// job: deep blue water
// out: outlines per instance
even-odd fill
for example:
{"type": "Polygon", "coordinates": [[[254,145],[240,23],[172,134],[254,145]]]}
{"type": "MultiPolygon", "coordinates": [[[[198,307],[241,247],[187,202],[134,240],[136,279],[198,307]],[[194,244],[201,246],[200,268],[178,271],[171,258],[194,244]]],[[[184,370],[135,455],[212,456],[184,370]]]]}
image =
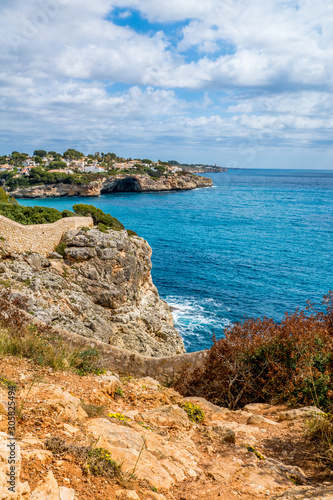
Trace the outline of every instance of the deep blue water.
{"type": "Polygon", "coordinates": [[[277,320],[281,319],[285,311],[293,311],[296,307],[305,308],[307,300],[319,305],[323,295],[333,287],[332,276],[333,234],[333,171],[267,170],[231,170],[226,173],[210,174],[215,187],[185,192],[151,193],[123,193],[103,195],[99,198],[61,198],[34,200],[20,200],[21,204],[50,206],[58,209],[71,208],[74,203],[90,203],[108,212],[149,241],[153,249],[153,279],[161,296],[177,309],[173,312],[176,324],[182,334],[188,351],[210,347],[212,335],[222,336],[225,325],[248,316],[270,316],[277,320]]]}

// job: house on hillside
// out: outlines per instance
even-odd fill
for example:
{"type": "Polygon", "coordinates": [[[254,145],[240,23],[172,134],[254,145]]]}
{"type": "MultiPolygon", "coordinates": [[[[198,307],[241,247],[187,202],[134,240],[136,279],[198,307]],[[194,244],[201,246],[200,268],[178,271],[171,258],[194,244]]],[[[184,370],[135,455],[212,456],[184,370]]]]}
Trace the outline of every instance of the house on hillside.
{"type": "Polygon", "coordinates": [[[25,167],[33,167],[37,166],[36,162],[35,161],[31,159],[28,159],[24,161],[23,160],[22,165],[25,167]]]}
{"type": "Polygon", "coordinates": [[[81,167],[80,170],[87,173],[105,173],[105,169],[104,167],[100,167],[96,165],[86,165],[88,166],[81,167]]]}

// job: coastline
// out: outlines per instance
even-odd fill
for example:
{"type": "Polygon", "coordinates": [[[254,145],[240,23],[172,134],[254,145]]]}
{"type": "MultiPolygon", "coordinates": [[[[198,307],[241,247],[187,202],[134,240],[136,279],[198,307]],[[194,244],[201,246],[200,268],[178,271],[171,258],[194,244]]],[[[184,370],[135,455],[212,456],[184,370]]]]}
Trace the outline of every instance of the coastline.
{"type": "Polygon", "coordinates": [[[146,193],[150,192],[183,191],[192,190],[205,187],[213,187],[212,179],[187,173],[168,176],[164,175],[158,178],[153,178],[149,175],[135,174],[121,174],[110,177],[104,177],[86,184],[67,184],[63,183],[47,184],[43,184],[16,189],[8,193],[16,198],[31,198],[35,199],[42,198],[67,197],[77,196],[86,197],[97,197],[103,194],[109,193],[128,192],[146,193]]]}

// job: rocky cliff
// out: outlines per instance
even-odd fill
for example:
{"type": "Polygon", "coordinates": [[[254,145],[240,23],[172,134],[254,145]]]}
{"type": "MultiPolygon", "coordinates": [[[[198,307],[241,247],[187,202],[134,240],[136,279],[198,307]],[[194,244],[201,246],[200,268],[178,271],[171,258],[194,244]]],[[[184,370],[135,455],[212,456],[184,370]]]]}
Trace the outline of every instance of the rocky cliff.
{"type": "Polygon", "coordinates": [[[38,198],[68,196],[99,196],[102,192],[106,193],[111,192],[147,192],[156,191],[189,190],[212,186],[213,184],[211,179],[188,174],[179,174],[172,175],[164,175],[158,178],[154,178],[148,175],[140,174],[120,174],[110,177],[104,177],[99,180],[86,184],[79,185],[75,184],[61,184],[39,185],[26,188],[21,188],[17,189],[10,194],[17,198],[38,198]]]}
{"type": "Polygon", "coordinates": [[[3,258],[0,262],[0,288],[8,290],[10,299],[18,303],[20,307],[42,321],[89,338],[93,338],[112,345],[150,356],[161,356],[184,353],[184,348],[180,334],[175,330],[172,316],[168,305],[160,299],[151,277],[151,248],[145,240],[134,235],[129,236],[128,232],[111,230],[103,232],[96,228],[90,229],[85,228],[66,231],[62,243],[64,258],[54,252],[48,259],[36,253],[3,253],[3,258]]]}

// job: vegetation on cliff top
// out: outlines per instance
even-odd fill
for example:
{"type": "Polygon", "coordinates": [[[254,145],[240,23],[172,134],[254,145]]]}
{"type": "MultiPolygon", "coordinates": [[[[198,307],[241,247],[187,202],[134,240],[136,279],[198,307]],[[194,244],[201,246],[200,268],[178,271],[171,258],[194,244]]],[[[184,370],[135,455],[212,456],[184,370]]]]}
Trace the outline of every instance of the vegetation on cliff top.
{"type": "Polygon", "coordinates": [[[204,368],[192,374],[185,374],[177,387],[180,392],[188,396],[201,396],[219,405],[235,409],[252,402],[274,403],[285,402],[291,405],[315,405],[331,412],[333,408],[333,292],[329,292],[324,298],[325,311],[316,311],[309,305],[306,311],[296,311],[291,314],[286,314],[280,324],[269,318],[255,319],[247,319],[243,322],[234,324],[225,330],[225,338],[214,340],[214,344],[210,350],[204,368]]]}
{"type": "Polygon", "coordinates": [[[82,216],[90,216],[93,218],[94,224],[100,226],[101,231],[105,231],[109,229],[120,230],[125,229],[122,223],[115,218],[92,205],[78,204],[73,206],[74,212],[67,210],[60,211],[53,208],[39,206],[29,207],[19,205],[15,199],[6,194],[2,187],[0,187],[0,214],[12,220],[24,225],[35,224],[53,223],[63,218],[75,216],[76,214],[82,216]]]}
{"type": "Polygon", "coordinates": [[[23,176],[17,177],[14,171],[5,172],[1,174],[1,178],[5,180],[6,188],[12,191],[18,188],[25,188],[38,185],[42,185],[57,184],[61,183],[66,184],[85,185],[97,180],[101,179],[106,176],[98,173],[82,173],[68,174],[64,172],[49,172],[40,167],[36,167],[31,169],[28,176],[23,176]]]}

